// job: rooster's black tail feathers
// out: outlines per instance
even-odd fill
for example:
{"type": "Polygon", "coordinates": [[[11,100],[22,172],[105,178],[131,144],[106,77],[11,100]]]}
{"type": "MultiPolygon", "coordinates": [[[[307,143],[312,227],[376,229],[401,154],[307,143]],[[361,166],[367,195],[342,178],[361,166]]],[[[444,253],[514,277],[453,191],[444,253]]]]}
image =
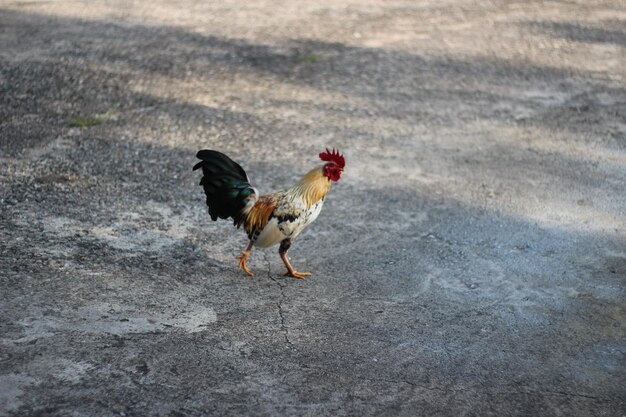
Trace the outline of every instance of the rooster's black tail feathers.
{"type": "Polygon", "coordinates": [[[200,184],[204,189],[211,219],[215,221],[218,217],[224,219],[232,217],[236,226],[241,224],[245,215],[243,211],[251,195],[256,194],[255,189],[251,186],[247,175],[241,166],[224,154],[213,150],[202,150],[197,153],[197,158],[202,159],[192,169],[196,170],[202,168],[203,175],[200,184]]]}

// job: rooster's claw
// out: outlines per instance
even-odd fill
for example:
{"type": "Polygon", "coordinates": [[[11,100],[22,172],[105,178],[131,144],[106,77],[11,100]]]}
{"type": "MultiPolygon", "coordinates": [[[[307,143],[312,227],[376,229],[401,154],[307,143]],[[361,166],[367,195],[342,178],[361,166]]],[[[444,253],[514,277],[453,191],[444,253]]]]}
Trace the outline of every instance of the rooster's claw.
{"type": "Polygon", "coordinates": [[[307,272],[302,272],[292,271],[294,272],[288,271],[289,272],[285,273],[285,276],[291,277],[299,279],[303,279],[311,275],[311,273],[307,272]]]}
{"type": "Polygon", "coordinates": [[[246,265],[246,261],[251,252],[252,251],[242,251],[242,256],[236,257],[239,261],[239,267],[243,270],[245,274],[249,276],[253,276],[253,273],[248,269],[246,265]]]}

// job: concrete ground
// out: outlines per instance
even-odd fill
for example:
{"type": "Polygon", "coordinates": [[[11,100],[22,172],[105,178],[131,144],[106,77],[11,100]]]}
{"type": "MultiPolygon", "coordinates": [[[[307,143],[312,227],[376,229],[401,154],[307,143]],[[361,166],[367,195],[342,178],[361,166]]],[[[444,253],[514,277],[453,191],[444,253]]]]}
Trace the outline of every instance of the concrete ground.
{"type": "Polygon", "coordinates": [[[0,1],[0,415],[83,416],[309,415],[502,416],[624,416],[626,407],[626,9],[621,1],[406,1],[324,0],[312,2],[274,1],[0,1]],[[197,149],[216,148],[239,160],[261,192],[280,191],[318,163],[317,152],[334,145],[346,154],[347,172],[332,191],[318,220],[295,242],[290,253],[296,267],[315,274],[305,281],[286,278],[276,248],[254,252],[251,263],[255,277],[244,277],[234,258],[245,245],[245,235],[227,222],[211,223],[193,166],[197,149]]]}

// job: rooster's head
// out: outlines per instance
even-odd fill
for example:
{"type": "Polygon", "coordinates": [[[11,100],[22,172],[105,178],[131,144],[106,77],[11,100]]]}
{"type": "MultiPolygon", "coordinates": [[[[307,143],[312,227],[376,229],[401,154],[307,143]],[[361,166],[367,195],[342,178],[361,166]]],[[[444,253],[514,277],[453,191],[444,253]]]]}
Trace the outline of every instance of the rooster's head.
{"type": "Polygon", "coordinates": [[[335,147],[331,152],[327,147],[326,151],[319,154],[320,160],[328,162],[323,166],[324,175],[334,182],[338,181],[344,169],[345,165],[345,159],[335,147]]]}

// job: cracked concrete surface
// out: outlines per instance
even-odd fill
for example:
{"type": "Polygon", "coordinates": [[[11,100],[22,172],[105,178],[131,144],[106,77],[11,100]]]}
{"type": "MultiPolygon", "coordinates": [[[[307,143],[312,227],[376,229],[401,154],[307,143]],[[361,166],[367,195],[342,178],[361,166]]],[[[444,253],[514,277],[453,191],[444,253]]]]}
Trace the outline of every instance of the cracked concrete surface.
{"type": "Polygon", "coordinates": [[[271,264],[267,258],[267,254],[265,251],[264,256],[265,261],[267,264],[267,275],[269,279],[276,283],[280,291],[280,298],[277,303],[278,311],[279,317],[280,315],[281,328],[284,334],[285,342],[288,346],[293,347],[293,345],[289,339],[289,330],[286,324],[285,316],[283,310],[283,303],[286,297],[284,290],[284,285],[273,276],[271,270],[271,264]]]}
{"type": "Polygon", "coordinates": [[[268,1],[33,1],[0,1],[0,415],[194,416],[198,415],[623,416],[626,412],[626,171],[625,8],[618,2],[327,0],[312,2],[268,1]],[[245,246],[245,236],[228,222],[210,222],[193,165],[198,148],[220,149],[239,161],[262,192],[286,188],[318,161],[316,155],[326,146],[338,146],[346,155],[347,171],[331,192],[319,219],[295,241],[289,253],[296,268],[314,272],[306,281],[286,278],[276,249],[254,250],[248,263],[255,276],[245,277],[234,259],[245,246]]]}

